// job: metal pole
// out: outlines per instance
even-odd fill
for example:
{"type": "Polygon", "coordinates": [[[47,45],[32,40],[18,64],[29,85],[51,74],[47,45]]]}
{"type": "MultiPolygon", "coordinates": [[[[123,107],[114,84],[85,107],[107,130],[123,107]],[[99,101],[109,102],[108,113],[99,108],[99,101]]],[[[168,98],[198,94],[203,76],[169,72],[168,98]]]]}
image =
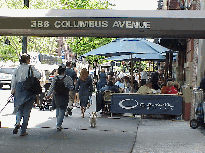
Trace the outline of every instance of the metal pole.
{"type": "Polygon", "coordinates": [[[141,76],[140,72],[141,66],[141,59],[139,57],[139,87],[141,87],[141,76]]]}
{"type": "Polygon", "coordinates": [[[25,53],[27,53],[27,37],[23,36],[22,40],[23,38],[22,43],[22,54],[25,53]]]}
{"type": "Polygon", "coordinates": [[[133,65],[132,52],[131,55],[131,82],[132,88],[131,92],[133,93],[134,89],[133,80],[133,65]]]}
{"type": "Polygon", "coordinates": [[[172,69],[173,57],[173,53],[169,53],[169,77],[170,75],[172,79],[172,69]]]}
{"type": "MultiPolygon", "coordinates": [[[[25,53],[27,53],[27,37],[25,36],[23,36],[22,41],[22,54],[25,53]]],[[[24,0],[24,7],[30,8],[29,7],[29,0],[24,0]]]]}
{"type": "Polygon", "coordinates": [[[149,82],[151,77],[151,75],[150,77],[151,73],[151,61],[149,61],[149,82]]]}

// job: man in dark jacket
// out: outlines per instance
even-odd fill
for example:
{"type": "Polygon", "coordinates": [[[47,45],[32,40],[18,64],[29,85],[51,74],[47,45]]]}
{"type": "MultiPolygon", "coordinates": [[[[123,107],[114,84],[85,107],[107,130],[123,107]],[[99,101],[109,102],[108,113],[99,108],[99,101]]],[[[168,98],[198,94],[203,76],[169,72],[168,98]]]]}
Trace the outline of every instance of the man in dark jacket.
{"type": "Polygon", "coordinates": [[[100,89],[100,92],[104,92],[104,91],[108,90],[112,91],[116,93],[119,93],[119,87],[115,85],[114,85],[112,80],[109,80],[108,84],[106,84],[108,85],[100,89]]]}
{"type": "Polygon", "coordinates": [[[102,114],[105,110],[105,104],[103,96],[104,91],[108,90],[114,92],[115,93],[119,93],[119,87],[115,85],[114,84],[112,80],[109,80],[107,85],[104,87],[100,89],[99,93],[99,97],[101,97],[100,101],[98,102],[101,103],[102,112],[101,112],[102,114]]]}
{"type": "MultiPolygon", "coordinates": [[[[65,71],[65,75],[70,76],[72,78],[73,82],[74,89],[75,89],[75,85],[77,80],[77,76],[76,72],[72,69],[72,63],[70,62],[66,62],[66,65],[67,67],[65,71]]],[[[73,105],[75,97],[76,92],[74,91],[76,90],[71,90],[69,93],[69,103],[67,109],[65,113],[65,116],[68,116],[68,113],[71,117],[72,113],[73,105]]]]}
{"type": "MultiPolygon", "coordinates": [[[[159,85],[158,84],[160,73],[162,71],[157,72],[159,71],[157,71],[153,73],[150,80],[152,83],[152,88],[156,90],[160,89],[159,85]]],[[[158,68],[155,69],[158,70],[158,68]]]]}
{"type": "MultiPolygon", "coordinates": [[[[203,89],[203,93],[205,93],[205,77],[203,77],[201,80],[200,84],[200,88],[203,89]]],[[[205,70],[204,72],[204,76],[205,76],[205,70]]],[[[205,100],[205,95],[204,98],[205,100]]]]}

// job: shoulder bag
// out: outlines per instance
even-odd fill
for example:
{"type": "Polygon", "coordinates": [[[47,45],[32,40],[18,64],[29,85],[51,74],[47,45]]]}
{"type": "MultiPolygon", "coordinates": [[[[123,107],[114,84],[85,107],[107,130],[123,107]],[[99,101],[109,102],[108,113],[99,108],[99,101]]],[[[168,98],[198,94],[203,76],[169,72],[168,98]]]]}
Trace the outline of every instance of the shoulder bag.
{"type": "Polygon", "coordinates": [[[26,90],[30,90],[28,91],[35,93],[37,96],[37,94],[41,94],[42,92],[42,87],[40,86],[40,82],[37,78],[33,76],[33,72],[31,68],[31,66],[29,66],[28,75],[28,77],[26,81],[26,90]]]}

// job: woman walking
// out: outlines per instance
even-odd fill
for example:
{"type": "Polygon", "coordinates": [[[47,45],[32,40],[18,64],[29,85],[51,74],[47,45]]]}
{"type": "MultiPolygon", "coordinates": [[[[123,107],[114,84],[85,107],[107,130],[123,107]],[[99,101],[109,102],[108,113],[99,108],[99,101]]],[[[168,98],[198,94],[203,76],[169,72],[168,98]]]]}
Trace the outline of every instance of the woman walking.
{"type": "Polygon", "coordinates": [[[79,92],[80,105],[81,107],[82,118],[84,118],[84,113],[86,109],[88,102],[89,96],[92,96],[93,87],[92,84],[92,80],[90,76],[89,77],[88,72],[86,68],[83,68],[80,75],[79,79],[77,81],[76,87],[76,91],[79,92]]]}
{"type": "Polygon", "coordinates": [[[54,77],[50,87],[46,98],[48,99],[51,95],[52,93],[53,95],[52,108],[57,110],[56,111],[57,123],[56,125],[59,132],[62,128],[62,124],[64,117],[65,112],[68,104],[69,102],[69,89],[71,90],[74,88],[73,83],[73,81],[71,77],[65,75],[66,66],[63,64],[61,64],[58,69],[58,75],[54,77]]]}
{"type": "MultiPolygon", "coordinates": [[[[27,126],[30,115],[31,110],[34,102],[36,98],[36,94],[26,89],[26,81],[28,77],[29,65],[28,65],[30,62],[30,56],[26,54],[23,54],[21,57],[21,64],[15,71],[12,78],[11,87],[11,94],[15,95],[14,96],[14,104],[15,110],[17,110],[16,116],[16,120],[15,129],[13,130],[13,134],[17,134],[18,133],[18,129],[21,127],[21,132],[20,136],[24,136],[29,134],[26,131],[27,126]],[[23,123],[21,126],[20,124],[22,118],[23,116],[23,123]]],[[[32,66],[31,67],[31,71],[33,72],[33,76],[39,79],[41,78],[41,74],[32,66]]]]}

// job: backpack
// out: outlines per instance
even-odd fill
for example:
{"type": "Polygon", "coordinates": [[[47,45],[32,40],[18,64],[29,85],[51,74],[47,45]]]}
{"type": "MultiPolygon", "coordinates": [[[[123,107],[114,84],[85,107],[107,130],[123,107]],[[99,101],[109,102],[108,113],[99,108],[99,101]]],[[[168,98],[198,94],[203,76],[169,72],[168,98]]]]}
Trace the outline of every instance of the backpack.
{"type": "Polygon", "coordinates": [[[57,94],[61,95],[65,95],[69,93],[69,90],[66,86],[65,88],[64,78],[67,76],[65,76],[61,79],[57,76],[56,82],[55,83],[54,90],[56,93],[57,94]]]}

